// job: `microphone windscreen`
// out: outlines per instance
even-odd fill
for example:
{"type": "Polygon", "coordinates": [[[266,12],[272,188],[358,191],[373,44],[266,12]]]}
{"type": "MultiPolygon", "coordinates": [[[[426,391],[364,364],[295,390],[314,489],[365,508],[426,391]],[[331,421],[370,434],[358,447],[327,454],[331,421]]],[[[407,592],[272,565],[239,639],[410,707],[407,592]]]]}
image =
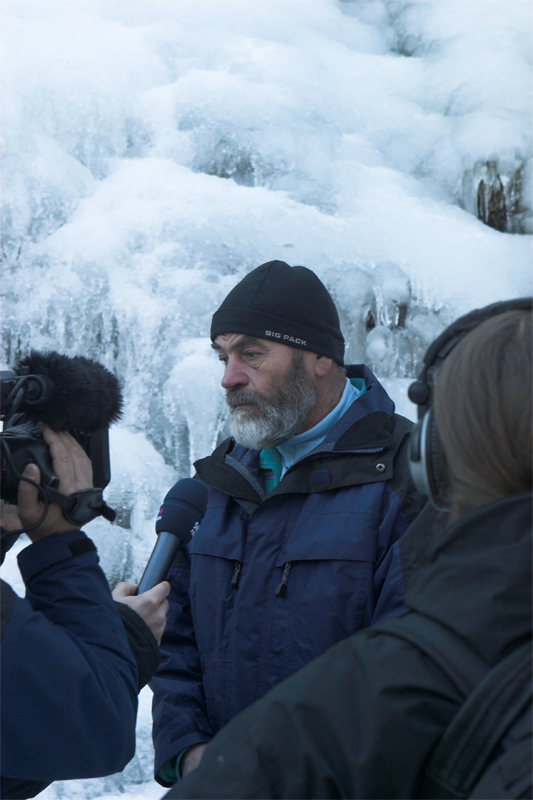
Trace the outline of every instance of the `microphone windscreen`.
{"type": "Polygon", "coordinates": [[[156,530],[158,534],[163,531],[174,533],[186,544],[191,538],[190,532],[203,517],[207,508],[208,498],[208,491],[205,485],[199,481],[191,478],[186,478],[177,482],[169,491],[165,497],[156,521],[156,530]]]}
{"type": "Polygon", "coordinates": [[[53,385],[45,398],[31,406],[25,405],[23,410],[27,417],[37,422],[46,422],[54,431],[67,430],[76,430],[86,433],[91,433],[118,420],[122,412],[122,394],[117,378],[107,369],[99,363],[81,356],[70,357],[54,352],[43,352],[32,351],[29,355],[20,360],[14,369],[15,373],[20,375],[26,367],[30,375],[43,375],[49,379],[53,385]]]}

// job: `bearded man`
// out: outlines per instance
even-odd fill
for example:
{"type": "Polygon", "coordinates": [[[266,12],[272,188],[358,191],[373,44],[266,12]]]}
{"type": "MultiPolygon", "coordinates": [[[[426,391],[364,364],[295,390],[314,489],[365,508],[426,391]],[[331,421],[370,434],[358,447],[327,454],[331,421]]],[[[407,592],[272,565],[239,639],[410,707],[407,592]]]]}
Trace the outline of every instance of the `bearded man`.
{"type": "Polygon", "coordinates": [[[253,270],[231,291],[213,317],[211,331],[212,345],[225,368],[222,381],[230,411],[231,437],[195,465],[199,479],[209,487],[209,506],[198,531],[170,575],[170,608],[161,647],[162,663],[152,683],[156,780],[168,787],[197,766],[210,739],[236,714],[335,643],[368,626],[403,612],[404,586],[397,542],[425,503],[413,487],[408,469],[406,446],[412,423],[394,413],[394,404],[372,373],[363,365],[343,367],[344,343],[335,303],[317,276],[310,270],[274,260],[253,270]]]}

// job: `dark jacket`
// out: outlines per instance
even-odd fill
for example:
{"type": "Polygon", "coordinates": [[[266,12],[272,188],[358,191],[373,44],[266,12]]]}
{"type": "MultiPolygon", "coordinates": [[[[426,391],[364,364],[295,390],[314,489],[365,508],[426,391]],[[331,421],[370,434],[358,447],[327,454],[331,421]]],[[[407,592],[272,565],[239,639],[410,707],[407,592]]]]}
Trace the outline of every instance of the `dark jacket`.
{"type": "Polygon", "coordinates": [[[237,717],[209,744],[199,768],[177,785],[165,796],[175,798],[417,798],[422,767],[464,698],[447,673],[412,644],[400,640],[392,633],[414,616],[427,616],[450,628],[471,645],[486,664],[486,671],[532,635],[531,494],[514,496],[476,509],[442,532],[432,546],[429,561],[413,578],[405,597],[409,612],[402,618],[388,621],[341,642],[237,717]]]}
{"type": "Polygon", "coordinates": [[[406,442],[412,423],[394,413],[394,404],[366,367],[351,367],[347,377],[364,377],[367,388],[332,429],[322,444],[290,468],[275,489],[265,498],[257,454],[228,439],[209,457],[196,463],[198,477],[210,487],[207,512],[180,566],[171,572],[170,610],[161,648],[163,661],[151,685],[154,690],[154,736],[157,773],[163,764],[187,747],[208,740],[237,713],[264,695],[268,690],[336,643],[362,628],[402,612],[404,588],[396,543],[424,503],[413,487],[407,464],[406,442]]]}
{"type": "Polygon", "coordinates": [[[155,673],[160,663],[159,645],[154,635],[142,617],[128,605],[122,602],[115,602],[115,607],[122,621],[130,649],[136,663],[138,672],[138,693],[148,683],[155,673]]]}
{"type": "Polygon", "coordinates": [[[2,580],[1,760],[2,772],[2,797],[32,795],[11,793],[18,779],[48,783],[53,780],[102,776],[122,770],[134,754],[138,675],[121,619],[116,609],[93,544],[81,531],[61,535],[55,534],[33,543],[18,555],[19,566],[26,586],[26,599],[21,598],[2,580]]]}

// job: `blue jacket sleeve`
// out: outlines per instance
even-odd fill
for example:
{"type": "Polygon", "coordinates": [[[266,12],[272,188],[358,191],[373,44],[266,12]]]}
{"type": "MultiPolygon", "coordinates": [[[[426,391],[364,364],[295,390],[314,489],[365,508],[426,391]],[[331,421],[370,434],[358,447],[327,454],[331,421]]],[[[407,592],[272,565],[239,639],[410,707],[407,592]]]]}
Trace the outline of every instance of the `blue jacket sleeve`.
{"type": "Polygon", "coordinates": [[[399,545],[399,540],[409,526],[399,497],[392,489],[388,488],[385,494],[378,536],[378,550],[380,554],[375,566],[373,579],[374,599],[374,607],[370,624],[372,625],[403,613],[407,610],[404,605],[405,587],[400,560],[399,545]]]}
{"type": "Polygon", "coordinates": [[[25,600],[12,593],[12,608],[2,642],[1,690],[2,694],[1,721],[2,775],[7,777],[44,781],[102,776],[122,770],[135,753],[135,725],[137,706],[137,669],[123,628],[93,544],[81,531],[61,535],[55,534],[32,544],[19,554],[18,561],[27,591],[25,600]]]}
{"type": "Polygon", "coordinates": [[[405,612],[404,598],[406,577],[403,572],[403,566],[409,566],[409,559],[404,558],[404,564],[401,563],[399,541],[425,506],[427,499],[414,486],[410,472],[408,455],[409,433],[413,426],[405,418],[396,417],[397,422],[401,423],[399,429],[401,436],[394,459],[394,474],[392,479],[388,481],[383,497],[378,537],[378,557],[374,566],[373,584],[374,590],[374,605],[370,618],[370,625],[375,624],[405,612]]]}
{"type": "Polygon", "coordinates": [[[158,776],[161,767],[185,749],[195,744],[209,741],[213,735],[207,716],[200,657],[195,638],[188,591],[190,572],[189,566],[184,557],[182,564],[172,570],[168,578],[171,584],[166,629],[161,642],[161,664],[150,685],[154,693],[153,704],[153,735],[155,751],[155,777],[163,785],[169,785],[158,776]]]}

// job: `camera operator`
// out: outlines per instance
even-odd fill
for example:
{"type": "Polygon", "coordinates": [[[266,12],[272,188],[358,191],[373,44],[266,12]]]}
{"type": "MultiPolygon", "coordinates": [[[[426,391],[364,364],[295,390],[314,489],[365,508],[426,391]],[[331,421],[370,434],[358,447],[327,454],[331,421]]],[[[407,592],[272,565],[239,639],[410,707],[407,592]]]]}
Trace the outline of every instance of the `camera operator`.
{"type": "MultiPolygon", "coordinates": [[[[26,599],[19,598],[9,585],[1,580],[2,692],[1,721],[1,798],[31,798],[54,780],[103,776],[122,770],[134,754],[138,688],[149,680],[158,663],[156,638],[160,639],[164,624],[169,586],[165,582],[139,597],[128,597],[135,589],[127,584],[118,585],[115,604],[104,574],[99,566],[95,545],[77,526],[67,522],[59,505],[51,503],[43,521],[27,532],[32,544],[18,555],[19,568],[26,585],[26,599]]],[[[92,465],[84,450],[68,432],[57,433],[43,424],[43,437],[50,450],[54,472],[59,480],[59,489],[65,496],[92,487],[92,465]]],[[[27,464],[18,487],[18,507],[2,503],[3,534],[16,528],[29,528],[41,519],[45,508],[38,491],[40,472],[35,464],[27,464]]]]}

